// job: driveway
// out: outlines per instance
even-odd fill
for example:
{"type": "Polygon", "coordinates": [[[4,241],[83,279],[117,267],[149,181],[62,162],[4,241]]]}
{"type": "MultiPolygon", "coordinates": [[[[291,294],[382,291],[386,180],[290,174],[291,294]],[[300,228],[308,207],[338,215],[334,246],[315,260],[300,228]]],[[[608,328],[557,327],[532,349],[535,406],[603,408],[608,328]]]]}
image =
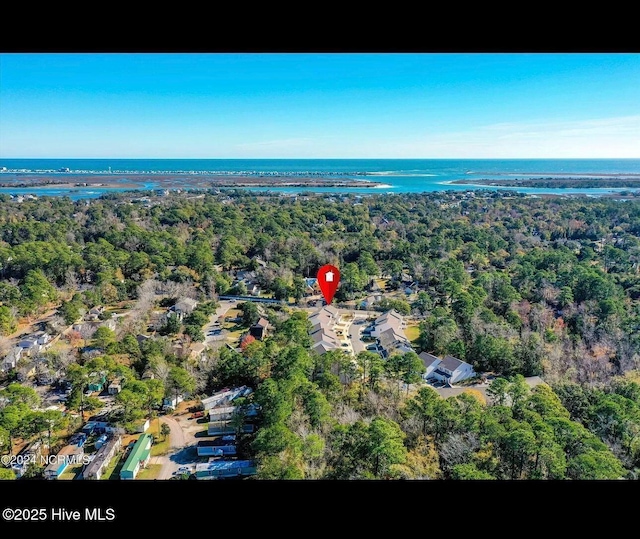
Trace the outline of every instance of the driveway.
{"type": "Polygon", "coordinates": [[[197,450],[198,434],[207,429],[207,421],[203,419],[199,420],[195,419],[190,419],[191,415],[190,412],[173,416],[161,416],[160,421],[169,425],[171,429],[170,438],[170,448],[167,455],[155,457],[154,463],[162,465],[162,469],[157,479],[169,480],[179,468],[185,466],[195,470],[195,465],[198,461],[197,450]]]}
{"type": "Polygon", "coordinates": [[[349,327],[348,332],[349,337],[351,341],[351,347],[355,356],[360,352],[366,350],[367,343],[366,343],[361,340],[362,331],[366,327],[366,323],[358,323],[361,322],[365,322],[367,317],[366,315],[356,315],[355,319],[349,327]]]}
{"type": "Polygon", "coordinates": [[[220,325],[216,324],[221,316],[223,316],[236,304],[226,300],[221,300],[215,313],[212,314],[208,323],[204,326],[203,331],[205,336],[204,345],[208,346],[217,341],[221,341],[225,339],[226,330],[221,329],[220,325]]]}
{"type": "MultiPolygon", "coordinates": [[[[434,388],[439,394],[441,396],[445,398],[461,394],[466,390],[473,389],[477,390],[489,401],[491,400],[491,396],[487,394],[487,388],[489,387],[489,383],[479,383],[469,386],[447,387],[434,388]]],[[[546,383],[538,376],[534,376],[530,377],[526,377],[525,380],[528,386],[532,388],[542,383],[546,383]]]]}
{"type": "Polygon", "coordinates": [[[169,454],[155,457],[151,460],[155,459],[153,463],[162,465],[162,469],[158,475],[158,479],[165,480],[170,479],[174,471],[178,470],[178,465],[173,461],[171,460],[170,456],[177,451],[183,448],[185,444],[185,436],[179,423],[172,416],[160,416],[160,424],[167,424],[171,430],[169,436],[169,454]]]}

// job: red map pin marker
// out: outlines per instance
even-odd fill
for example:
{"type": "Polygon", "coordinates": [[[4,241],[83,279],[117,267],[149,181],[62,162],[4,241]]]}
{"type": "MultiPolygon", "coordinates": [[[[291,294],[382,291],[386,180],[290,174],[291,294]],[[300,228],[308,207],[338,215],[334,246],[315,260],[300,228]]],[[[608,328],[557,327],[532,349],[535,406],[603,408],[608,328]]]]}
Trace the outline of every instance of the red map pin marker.
{"type": "Polygon", "coordinates": [[[318,271],[317,277],[318,283],[327,304],[328,305],[331,303],[338,286],[340,278],[340,272],[334,265],[323,265],[318,271]]]}

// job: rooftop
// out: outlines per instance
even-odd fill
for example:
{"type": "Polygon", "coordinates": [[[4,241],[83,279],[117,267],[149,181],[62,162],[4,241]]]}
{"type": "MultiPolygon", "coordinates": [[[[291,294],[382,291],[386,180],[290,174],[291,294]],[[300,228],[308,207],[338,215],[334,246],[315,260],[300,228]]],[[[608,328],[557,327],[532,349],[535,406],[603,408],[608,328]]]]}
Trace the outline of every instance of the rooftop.
{"type": "Polygon", "coordinates": [[[133,447],[121,470],[121,471],[128,471],[133,473],[138,463],[146,458],[150,452],[150,447],[152,440],[152,435],[145,433],[138,438],[133,447]]]}
{"type": "Polygon", "coordinates": [[[456,370],[459,366],[465,363],[465,362],[452,356],[447,355],[439,366],[448,370],[452,372],[456,370]]]}
{"type": "Polygon", "coordinates": [[[421,352],[418,357],[422,360],[425,367],[429,367],[435,363],[439,363],[441,360],[437,357],[425,352],[421,352]]]}

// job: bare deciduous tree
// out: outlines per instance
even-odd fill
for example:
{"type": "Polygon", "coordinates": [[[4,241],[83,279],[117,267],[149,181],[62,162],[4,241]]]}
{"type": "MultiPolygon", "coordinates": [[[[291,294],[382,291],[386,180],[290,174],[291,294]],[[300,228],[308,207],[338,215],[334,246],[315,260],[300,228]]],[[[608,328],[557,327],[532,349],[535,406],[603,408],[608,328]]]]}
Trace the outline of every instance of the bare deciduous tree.
{"type": "Polygon", "coordinates": [[[450,435],[441,446],[439,454],[442,460],[446,463],[448,467],[452,467],[457,464],[461,464],[469,462],[473,453],[481,446],[475,433],[468,432],[459,434],[455,433],[450,435]]]}

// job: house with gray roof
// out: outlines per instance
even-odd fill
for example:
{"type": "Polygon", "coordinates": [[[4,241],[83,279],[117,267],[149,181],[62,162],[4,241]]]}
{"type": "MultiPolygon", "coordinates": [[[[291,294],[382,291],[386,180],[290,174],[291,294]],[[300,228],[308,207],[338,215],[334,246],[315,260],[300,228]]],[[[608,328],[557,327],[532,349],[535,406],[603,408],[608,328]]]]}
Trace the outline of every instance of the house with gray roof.
{"type": "Polygon", "coordinates": [[[473,377],[477,374],[471,365],[459,359],[449,355],[448,355],[438,363],[428,376],[428,379],[434,379],[442,381],[446,383],[451,384],[473,377]]]}
{"type": "Polygon", "coordinates": [[[311,329],[309,333],[314,343],[311,349],[321,355],[331,350],[340,349],[340,342],[334,328],[335,323],[339,320],[340,316],[338,309],[327,304],[308,318],[311,323],[311,329]]]}
{"type": "Polygon", "coordinates": [[[23,348],[19,346],[15,346],[15,347],[11,349],[7,355],[1,360],[0,365],[0,371],[8,371],[15,368],[22,354],[23,348]]]}
{"type": "Polygon", "coordinates": [[[422,375],[425,380],[428,380],[437,367],[441,363],[441,359],[431,354],[424,352],[422,352],[417,356],[421,359],[426,370],[422,375]]]}
{"type": "Polygon", "coordinates": [[[398,334],[394,328],[389,328],[379,335],[378,340],[378,344],[381,350],[381,354],[384,359],[395,353],[404,353],[413,351],[411,344],[406,337],[403,332],[399,333],[398,334]]]}
{"type": "Polygon", "coordinates": [[[121,446],[121,436],[117,434],[110,437],[107,442],[100,447],[92,460],[87,464],[85,466],[82,472],[82,478],[89,480],[99,480],[113,457],[121,446]]]}
{"type": "Polygon", "coordinates": [[[396,310],[391,310],[384,313],[377,318],[374,323],[374,326],[371,332],[371,337],[377,337],[382,333],[391,328],[398,334],[402,333],[404,328],[406,325],[402,316],[396,310]]]}
{"type": "Polygon", "coordinates": [[[181,321],[184,316],[186,316],[191,313],[195,309],[198,304],[198,301],[191,298],[185,297],[180,299],[170,308],[170,312],[174,312],[178,316],[181,321]]]}

